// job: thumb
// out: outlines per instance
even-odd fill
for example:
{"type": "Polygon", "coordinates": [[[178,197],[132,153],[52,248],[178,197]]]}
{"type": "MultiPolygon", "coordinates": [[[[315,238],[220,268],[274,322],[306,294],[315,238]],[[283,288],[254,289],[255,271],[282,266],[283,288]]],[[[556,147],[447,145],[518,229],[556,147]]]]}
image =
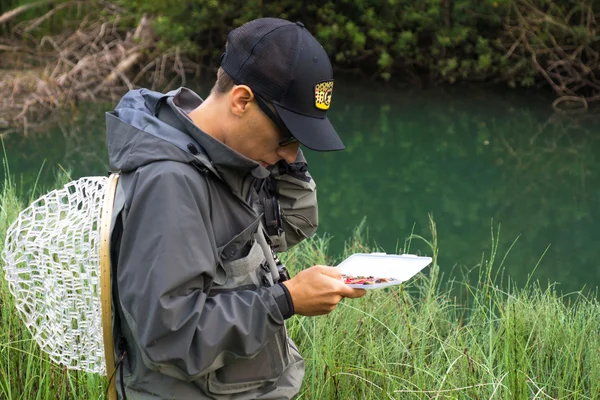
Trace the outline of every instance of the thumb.
{"type": "Polygon", "coordinates": [[[321,266],[320,271],[323,274],[338,280],[341,279],[341,273],[339,269],[340,268],[335,267],[325,266],[321,266]]]}

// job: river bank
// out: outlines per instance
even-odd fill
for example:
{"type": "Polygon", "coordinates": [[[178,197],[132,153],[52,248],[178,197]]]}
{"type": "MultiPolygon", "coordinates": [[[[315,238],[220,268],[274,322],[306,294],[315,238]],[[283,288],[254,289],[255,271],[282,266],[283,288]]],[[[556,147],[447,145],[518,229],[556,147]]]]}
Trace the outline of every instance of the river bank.
{"type": "Polygon", "coordinates": [[[76,2],[63,0],[43,1],[36,2],[12,1],[12,9],[0,8],[0,96],[3,100],[0,130],[8,126],[30,128],[54,110],[72,107],[79,102],[118,98],[127,90],[142,85],[164,91],[198,78],[204,70],[215,70],[229,30],[253,18],[275,16],[304,21],[328,52],[337,71],[366,79],[405,83],[423,88],[441,85],[500,83],[508,87],[549,88],[556,94],[553,106],[557,112],[583,112],[600,100],[600,77],[595,76],[600,67],[600,39],[597,35],[600,4],[597,0],[584,0],[576,5],[544,0],[534,3],[527,0],[473,1],[412,2],[407,0],[392,2],[379,9],[359,0],[343,6],[333,3],[299,8],[291,1],[255,6],[253,1],[241,7],[233,2],[199,4],[186,0],[177,7],[166,6],[164,2],[128,0],[76,2]],[[20,79],[13,76],[11,70],[27,71],[34,79],[20,79]]]}
{"type": "MultiPolygon", "coordinates": [[[[54,4],[49,3],[50,11],[24,19],[14,28],[16,38],[7,37],[0,40],[0,131],[9,132],[21,131],[25,134],[45,125],[48,119],[62,111],[69,110],[84,102],[117,101],[125,92],[143,84],[158,90],[166,90],[176,85],[184,85],[187,79],[199,74],[196,64],[190,61],[177,49],[170,51],[156,48],[156,41],[151,18],[144,15],[134,21],[135,17],[113,3],[101,2],[91,2],[85,6],[77,3],[58,2],[54,4]],[[76,8],[73,21],[56,33],[46,35],[32,34],[26,41],[19,37],[25,33],[35,32],[46,19],[51,19],[57,10],[76,8]]],[[[0,15],[0,26],[17,17],[20,13],[9,13],[0,15]]]]}

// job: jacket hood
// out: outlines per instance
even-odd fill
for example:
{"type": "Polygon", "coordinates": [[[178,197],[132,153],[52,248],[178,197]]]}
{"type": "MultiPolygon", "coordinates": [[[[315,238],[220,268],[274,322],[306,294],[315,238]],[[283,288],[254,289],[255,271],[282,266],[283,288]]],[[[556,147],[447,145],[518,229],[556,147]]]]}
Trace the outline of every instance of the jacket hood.
{"type": "Polygon", "coordinates": [[[130,91],[121,100],[114,111],[106,114],[107,138],[109,165],[112,171],[129,172],[149,163],[168,160],[186,163],[200,162],[231,186],[235,192],[239,192],[239,185],[246,177],[267,178],[269,171],[256,162],[247,158],[201,130],[192,121],[187,114],[202,103],[202,99],[191,90],[183,88],[164,94],[144,89],[130,91]]]}
{"type": "Polygon", "coordinates": [[[144,89],[128,92],[121,100],[114,111],[106,114],[107,141],[110,170],[114,171],[129,172],[152,162],[170,160],[188,163],[193,161],[194,157],[177,146],[173,144],[173,139],[183,143],[190,137],[186,133],[158,119],[156,114],[164,96],[166,95],[144,89]]]}

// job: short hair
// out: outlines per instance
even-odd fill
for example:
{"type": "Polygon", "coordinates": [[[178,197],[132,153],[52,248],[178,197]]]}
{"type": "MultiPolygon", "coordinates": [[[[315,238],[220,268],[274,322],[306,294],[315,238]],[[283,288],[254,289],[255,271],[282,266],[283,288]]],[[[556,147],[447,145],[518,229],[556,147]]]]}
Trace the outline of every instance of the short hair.
{"type": "Polygon", "coordinates": [[[228,73],[224,71],[222,67],[219,67],[217,74],[217,79],[212,89],[211,88],[211,92],[218,95],[228,93],[235,85],[232,79],[228,73]]]}

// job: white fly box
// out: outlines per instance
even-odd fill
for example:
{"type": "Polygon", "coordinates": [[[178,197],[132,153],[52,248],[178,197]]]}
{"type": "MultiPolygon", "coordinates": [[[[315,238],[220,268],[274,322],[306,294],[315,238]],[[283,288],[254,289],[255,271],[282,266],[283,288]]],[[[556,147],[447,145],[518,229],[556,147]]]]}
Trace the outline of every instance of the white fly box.
{"type": "Polygon", "coordinates": [[[432,258],[406,254],[400,255],[381,253],[358,253],[350,256],[343,261],[338,266],[348,285],[355,288],[372,289],[380,288],[388,286],[397,285],[410,279],[432,262],[432,258]]]}

